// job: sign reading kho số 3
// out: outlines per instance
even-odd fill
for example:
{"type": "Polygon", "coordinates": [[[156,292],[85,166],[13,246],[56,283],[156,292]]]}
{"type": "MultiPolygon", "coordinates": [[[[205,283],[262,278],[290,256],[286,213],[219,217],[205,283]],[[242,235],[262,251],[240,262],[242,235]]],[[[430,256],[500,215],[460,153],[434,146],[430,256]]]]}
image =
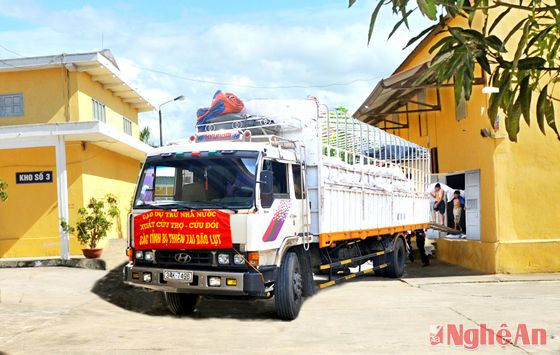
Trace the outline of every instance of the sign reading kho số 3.
{"type": "Polygon", "coordinates": [[[232,243],[230,223],[230,214],[217,210],[196,210],[184,211],[152,210],[134,217],[134,246],[136,250],[157,249],[223,249],[232,248],[232,243]]]}
{"type": "Polygon", "coordinates": [[[16,172],[16,184],[42,183],[49,183],[53,182],[53,175],[52,171],[36,171],[32,172],[16,172]]]}

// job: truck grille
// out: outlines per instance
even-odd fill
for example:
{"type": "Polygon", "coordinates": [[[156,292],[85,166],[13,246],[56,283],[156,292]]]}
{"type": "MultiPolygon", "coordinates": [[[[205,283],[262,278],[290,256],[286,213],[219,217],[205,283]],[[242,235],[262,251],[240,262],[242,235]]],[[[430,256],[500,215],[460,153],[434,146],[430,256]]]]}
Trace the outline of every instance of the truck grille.
{"type": "Polygon", "coordinates": [[[193,251],[191,250],[187,252],[178,250],[157,250],[155,254],[155,259],[158,265],[167,266],[209,266],[213,264],[212,255],[210,251],[193,251]],[[177,253],[186,254],[191,258],[188,262],[182,263],[176,261],[175,256],[177,253]]]}
{"type": "Polygon", "coordinates": [[[232,250],[224,250],[214,251],[216,255],[215,257],[210,250],[155,250],[155,262],[147,261],[140,259],[135,259],[135,265],[142,266],[166,268],[179,269],[186,269],[203,270],[213,268],[218,268],[225,271],[227,270],[238,271],[249,269],[246,263],[239,265],[234,264],[233,259],[236,253],[232,250]],[[217,254],[221,253],[225,253],[230,255],[230,263],[225,265],[217,263],[217,254]],[[176,259],[177,254],[181,255],[176,259]]]}

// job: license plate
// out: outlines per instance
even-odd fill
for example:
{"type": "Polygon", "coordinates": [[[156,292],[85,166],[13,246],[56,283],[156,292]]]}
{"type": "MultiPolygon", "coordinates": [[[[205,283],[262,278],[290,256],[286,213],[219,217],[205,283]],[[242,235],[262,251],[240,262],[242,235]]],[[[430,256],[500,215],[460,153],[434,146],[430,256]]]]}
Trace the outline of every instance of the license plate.
{"type": "Polygon", "coordinates": [[[163,277],[164,281],[174,281],[172,280],[182,281],[187,283],[191,283],[193,280],[193,273],[191,272],[166,271],[165,272],[164,270],[163,277]]]}

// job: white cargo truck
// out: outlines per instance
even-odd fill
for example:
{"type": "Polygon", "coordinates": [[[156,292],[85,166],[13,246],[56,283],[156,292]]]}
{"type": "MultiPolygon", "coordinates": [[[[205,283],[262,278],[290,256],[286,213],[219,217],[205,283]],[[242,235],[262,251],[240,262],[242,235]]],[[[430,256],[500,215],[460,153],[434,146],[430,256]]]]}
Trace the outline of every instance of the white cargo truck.
{"type": "Polygon", "coordinates": [[[157,148],[149,153],[141,172],[129,220],[129,262],[124,269],[124,279],[127,284],[164,292],[169,309],[177,315],[194,312],[199,295],[214,295],[254,297],[273,297],[278,316],[287,320],[296,319],[304,298],[312,295],[317,286],[323,288],[368,273],[396,278],[403,274],[407,250],[406,237],[422,236],[430,221],[429,199],[425,194],[430,175],[430,157],[427,149],[358,121],[339,111],[331,111],[314,98],[303,100],[249,100],[244,104],[249,114],[229,117],[197,127],[197,132],[188,139],[157,148]]]}

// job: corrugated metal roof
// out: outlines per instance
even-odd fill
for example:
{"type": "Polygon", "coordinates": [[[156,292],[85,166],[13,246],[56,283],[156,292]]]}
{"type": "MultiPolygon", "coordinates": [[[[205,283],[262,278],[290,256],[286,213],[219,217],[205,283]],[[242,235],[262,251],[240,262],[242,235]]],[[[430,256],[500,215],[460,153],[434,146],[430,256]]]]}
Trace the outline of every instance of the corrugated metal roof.
{"type": "MultiPolygon", "coordinates": [[[[386,79],[380,81],[363,103],[353,115],[353,117],[361,121],[375,125],[382,120],[388,115],[395,113],[399,113],[399,108],[405,106],[407,102],[421,90],[427,87],[436,87],[436,79],[432,76],[422,77],[429,68],[429,63],[427,62],[407,70],[393,75],[386,79]]],[[[438,109],[436,104],[432,106],[434,110],[438,109]]]]}

